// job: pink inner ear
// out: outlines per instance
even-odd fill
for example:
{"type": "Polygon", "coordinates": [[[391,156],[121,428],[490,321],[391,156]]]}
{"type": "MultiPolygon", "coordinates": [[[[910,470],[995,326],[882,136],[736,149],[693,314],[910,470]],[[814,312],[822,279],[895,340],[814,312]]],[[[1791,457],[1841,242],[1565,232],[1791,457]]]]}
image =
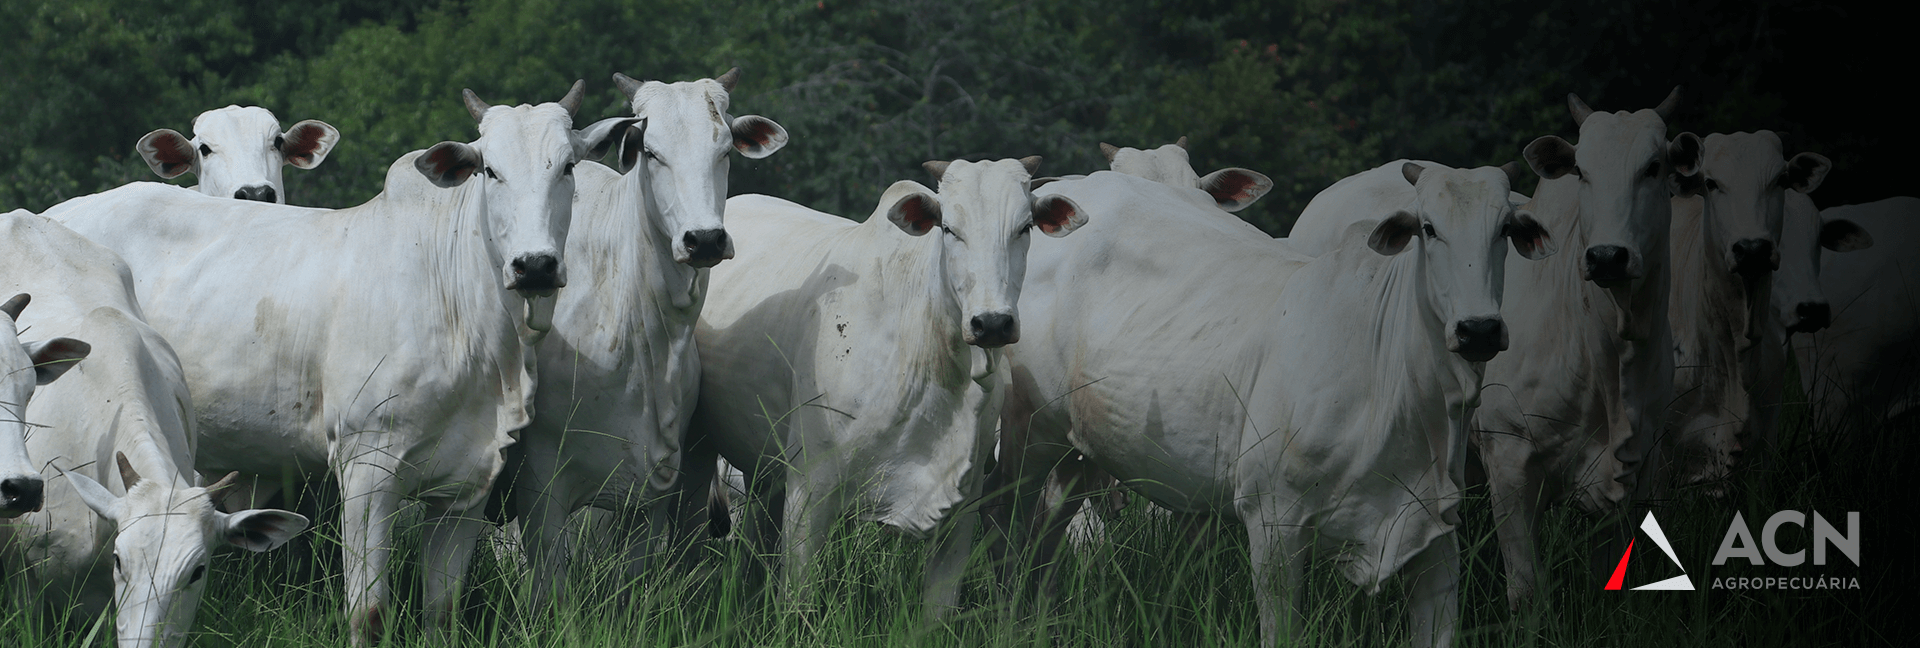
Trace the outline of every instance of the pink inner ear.
{"type": "Polygon", "coordinates": [[[303,126],[294,128],[286,134],[282,146],[282,152],[289,160],[297,158],[304,160],[309,159],[319,150],[325,130],[316,126],[303,126]]]}
{"type": "Polygon", "coordinates": [[[1241,173],[1229,173],[1221,176],[1219,181],[1208,188],[1208,192],[1219,202],[1239,202],[1247,200],[1252,197],[1249,189],[1258,183],[1251,177],[1241,173]]]}
{"type": "Polygon", "coordinates": [[[763,147],[769,145],[775,133],[773,125],[767,122],[758,120],[747,123],[748,129],[743,133],[736,133],[734,146],[738,150],[744,152],[756,146],[763,147]]]}
{"type": "Polygon", "coordinates": [[[195,153],[190,142],[176,133],[166,131],[148,141],[153,149],[152,157],[161,163],[164,169],[171,173],[185,172],[178,167],[190,167],[195,161],[195,153]]]}
{"type": "Polygon", "coordinates": [[[1035,211],[1033,223],[1045,233],[1051,234],[1066,227],[1074,213],[1073,207],[1064,200],[1042,201],[1040,208],[1035,211]]]}
{"type": "Polygon", "coordinates": [[[940,224],[938,217],[932,214],[925,201],[916,196],[900,202],[900,212],[904,220],[917,232],[924,232],[929,231],[940,224]]]}

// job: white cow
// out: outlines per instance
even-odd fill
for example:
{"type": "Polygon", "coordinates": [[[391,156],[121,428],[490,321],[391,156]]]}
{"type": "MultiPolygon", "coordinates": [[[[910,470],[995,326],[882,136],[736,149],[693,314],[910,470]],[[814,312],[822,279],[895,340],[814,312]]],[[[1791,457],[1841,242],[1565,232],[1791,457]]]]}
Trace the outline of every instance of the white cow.
{"type": "Polygon", "coordinates": [[[998,348],[1021,339],[1017,307],[1033,231],[1063,237],[1087,221],[1077,205],[1062,197],[1034,199],[1027,186],[1038,160],[928,162],[940,191],[904,179],[891,186],[863,224],[766,196],[740,196],[727,201],[727,221],[742,258],[712,270],[711,291],[696,333],[702,365],[699,404],[686,447],[684,497],[703,502],[708,480],[691,472],[713,466],[712,452],[742,469],[754,498],[766,504],[750,511],[748,527],[762,554],[781,553],[785,589],[796,600],[804,600],[811,564],[834,522],[849,514],[921,538],[935,536],[924,592],[930,615],[941,616],[955,606],[976,516],[955,514],[979,494],[1003,390],[998,348]]]}
{"type": "Polygon", "coordinates": [[[70,618],[82,622],[97,618],[111,600],[115,604],[118,647],[183,646],[205,587],[212,547],[229,544],[260,552],[276,547],[307,526],[307,519],[281,510],[247,510],[229,514],[215,511],[210,495],[220,487],[198,488],[192,462],[194,442],[186,382],[172,348],[141,320],[128,269],[113,253],[40,216],[18,211],[0,217],[0,292],[27,291],[41,296],[19,321],[37,331],[75,335],[90,342],[93,356],[57,383],[41,388],[26,410],[26,420],[44,428],[27,442],[48,481],[44,509],[0,527],[0,549],[10,563],[27,566],[24,585],[51,609],[71,611],[70,618]]]}
{"type": "Polygon", "coordinates": [[[1192,168],[1187,147],[1187,139],[1184,135],[1177,142],[1149,150],[1115,146],[1102,142],[1100,146],[1113,171],[1151,180],[1172,186],[1197,188],[1213,196],[1219,208],[1229,212],[1239,211],[1252,204],[1271,190],[1274,184],[1266,175],[1242,168],[1228,168],[1215,171],[1202,178],[1192,168]]]}
{"type": "Polygon", "coordinates": [[[380,637],[388,610],[392,525],[403,496],[429,504],[425,609],[431,627],[441,628],[457,607],[467,563],[484,520],[465,513],[483,500],[503,464],[501,451],[527,423],[533,384],[524,340],[550,327],[550,295],[567,283],[562,259],[574,191],[573,166],[594,143],[625,126],[617,121],[582,133],[569,128],[585,87],[580,82],[557,104],[489,106],[467,91],[464,98],[482,136],[471,144],[448,142],[404,156],[389,169],[383,193],[357,208],[322,210],[218,199],[162,184],[138,183],[57,206],[49,215],[120,254],[132,269],[147,320],[178,349],[195,400],[199,471],[236,471],[277,479],[331,473],[342,487],[347,613],[356,644],[380,637]]]}
{"type": "Polygon", "coordinates": [[[1911,415],[1920,404],[1915,388],[1920,374],[1920,299],[1914,298],[1920,286],[1920,262],[1904,252],[1920,241],[1920,198],[1898,197],[1865,204],[1834,207],[1820,211],[1822,246],[1833,250],[1849,247],[1842,236],[1830,240],[1828,226],[1847,221],[1871,233],[1873,246],[1869,251],[1825,256],[1819,262],[1818,283],[1832,307],[1830,325],[1823,331],[1794,338],[1793,349],[1798,360],[1804,392],[1830,416],[1857,416],[1867,425],[1883,424],[1888,419],[1911,415]]]}
{"type": "Polygon", "coordinates": [[[11,519],[43,508],[45,483],[28,451],[25,409],[37,386],[44,386],[68,371],[91,350],[86,343],[68,338],[55,338],[39,342],[22,343],[19,339],[17,321],[31,297],[21,293],[0,304],[0,311],[7,315],[4,325],[0,325],[0,386],[0,519],[11,519]]]}
{"type": "MultiPolygon", "coordinates": [[[[1536,215],[1569,253],[1540,264],[1507,263],[1505,283],[1512,326],[1511,351],[1488,363],[1481,403],[1470,424],[1487,476],[1508,582],[1509,604],[1518,607],[1535,591],[1535,525],[1542,505],[1570,498],[1587,511],[1604,513],[1652,496],[1659,479],[1640,479],[1639,465],[1659,465],[1655,441],[1664,429],[1673,378],[1674,355],[1668,318],[1671,196],[1677,183],[1698,173],[1700,140],[1688,133],[1668,142],[1665,121],[1678,99],[1678,88],[1658,108],[1632,112],[1596,113],[1571,94],[1568,103],[1581,135],[1578,148],[1553,135],[1536,139],[1523,150],[1529,166],[1544,179],[1525,209],[1536,215]]],[[[1612,560],[1619,552],[1604,547],[1594,554],[1612,560]]]]}
{"type": "Polygon", "coordinates": [[[718,78],[676,83],[638,82],[618,73],[614,77],[641,123],[618,138],[618,172],[592,162],[577,167],[573,225],[565,254],[572,265],[595,268],[559,296],[552,331],[541,348],[535,415],[513,452],[522,460],[514,485],[513,513],[522,519],[523,541],[542,567],[533,570],[542,601],[558,596],[552,585],[564,583],[566,549],[556,543],[569,513],[587,505],[644,516],[672,485],[681,468],[680,448],[699,390],[700,362],[694,346],[694,328],[707,294],[707,268],[734,254],[722,223],[730,151],[761,159],[780,149],[788,139],[783,127],[763,116],[729,116],[729,93],[739,76],[737,68],[718,78]]]}
{"type": "Polygon", "coordinates": [[[1704,139],[1700,173],[1684,177],[1672,202],[1671,241],[1672,285],[1668,310],[1676,355],[1671,427],[1665,437],[1670,478],[1678,485],[1709,483],[1710,494],[1724,494],[1723,480],[1742,453],[1742,437],[1757,432],[1768,439],[1777,420],[1778,392],[1775,386],[1770,408],[1762,391],[1781,382],[1764,371],[1784,371],[1784,335],[1768,331],[1777,327],[1771,302],[1775,272],[1780,266],[1786,193],[1807,193],[1818,187],[1831,165],[1823,156],[1805,152],[1784,160],[1780,138],[1769,130],[1755,133],[1711,134],[1704,139]]]}
{"type": "MultiPolygon", "coordinates": [[[[1457,554],[1453,537],[1465,445],[1449,422],[1463,416],[1479,392],[1482,364],[1503,348],[1500,281],[1509,238],[1526,256],[1543,257],[1553,250],[1544,230],[1510,204],[1508,175],[1496,169],[1452,170],[1405,165],[1401,179],[1418,187],[1414,204],[1353,226],[1343,244],[1316,259],[1227,220],[1203,197],[1111,172],[1050,184],[1040,193],[1070,197],[1097,217],[1076,239],[1037,246],[1024,298],[1030,337],[1007,351],[1013,382],[1002,417],[1003,442],[1019,450],[1000,463],[1015,516],[1028,517],[1039,478],[1073,448],[1153,501],[1176,511],[1214,513],[1240,520],[1249,534],[1264,646],[1303,629],[1290,595],[1298,591],[1305,551],[1317,542],[1338,553],[1346,578],[1372,592],[1404,568],[1414,580],[1410,614],[1416,643],[1447,645],[1457,616],[1457,554]],[[1205,251],[1198,259],[1168,254],[1168,250],[1205,251]]],[[[1047,562],[1052,548],[1021,546],[1022,554],[1047,562]]]]}
{"type": "Polygon", "coordinates": [[[322,121],[306,119],[281,133],[278,120],[265,108],[230,106],[204,112],[194,120],[192,139],[170,129],[158,129],[140,138],[135,148],[157,176],[170,179],[191,171],[199,178],[198,190],[206,195],[279,203],[287,202],[281,166],[288,165],[307,170],[320,165],[341,137],[337,129],[322,121]]]}

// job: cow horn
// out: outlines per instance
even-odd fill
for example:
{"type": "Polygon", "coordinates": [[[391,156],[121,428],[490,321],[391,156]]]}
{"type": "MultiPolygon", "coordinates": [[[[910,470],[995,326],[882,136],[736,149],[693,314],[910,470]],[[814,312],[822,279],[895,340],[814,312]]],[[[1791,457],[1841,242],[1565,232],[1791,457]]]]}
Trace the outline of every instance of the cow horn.
{"type": "Polygon", "coordinates": [[[1403,177],[1408,181],[1410,185],[1416,185],[1419,178],[1423,173],[1426,167],[1410,161],[1403,164],[1402,169],[1403,177]]]}
{"type": "Polygon", "coordinates": [[[134,468],[124,453],[116,451],[116,461],[123,485],[129,491],[133,489],[137,484],[141,482],[142,478],[134,468]]]}
{"type": "Polygon", "coordinates": [[[1664,121],[1670,119],[1677,106],[1681,96],[1681,86],[1676,85],[1670,93],[1654,110],[1659,117],[1664,121]]]}
{"type": "Polygon", "coordinates": [[[715,79],[728,93],[732,92],[739,79],[741,70],[737,66],[732,68],[715,79]]]}
{"type": "Polygon", "coordinates": [[[1188,142],[1188,137],[1183,135],[1174,143],[1183,150],[1189,149],[1188,142]]]}
{"type": "Polygon", "coordinates": [[[1120,148],[1102,141],[1099,145],[1106,159],[1110,163],[1113,161],[1120,148]]]}
{"type": "Polygon", "coordinates": [[[622,93],[630,100],[637,95],[644,82],[636,80],[622,73],[616,72],[613,76],[613,80],[622,93]]]}
{"type": "Polygon", "coordinates": [[[1510,188],[1518,185],[1520,179],[1521,167],[1517,161],[1511,161],[1498,167],[1506,174],[1509,181],[1510,188]]]}
{"type": "Polygon", "coordinates": [[[584,97],[585,88],[584,79],[576,80],[566,95],[559,100],[559,105],[565,109],[571,117],[577,114],[584,97]]]}
{"type": "Polygon", "coordinates": [[[481,99],[470,89],[463,89],[462,94],[464,104],[470,114],[477,122],[482,121],[485,114],[491,106],[481,99]]]}
{"type": "Polygon", "coordinates": [[[1569,93],[1568,98],[1568,105],[1573,118],[1577,126],[1583,125],[1587,118],[1592,114],[1593,110],[1582,101],[1573,93],[1569,93]]]}
{"type": "Polygon", "coordinates": [[[1037,155],[1021,158],[1019,161],[1023,166],[1030,176],[1035,175],[1042,160],[1042,156],[1037,155]]]}
{"type": "Polygon", "coordinates": [[[951,163],[948,161],[934,160],[923,163],[923,167],[932,177],[936,185],[940,182],[951,163]]]}
{"type": "Polygon", "coordinates": [[[4,304],[0,304],[0,311],[4,311],[10,318],[17,320],[31,300],[30,295],[26,293],[20,293],[7,300],[4,304]]]}
{"type": "Polygon", "coordinates": [[[229,473],[204,490],[210,498],[217,496],[219,492],[235,485],[240,474],[236,471],[229,473]]]}

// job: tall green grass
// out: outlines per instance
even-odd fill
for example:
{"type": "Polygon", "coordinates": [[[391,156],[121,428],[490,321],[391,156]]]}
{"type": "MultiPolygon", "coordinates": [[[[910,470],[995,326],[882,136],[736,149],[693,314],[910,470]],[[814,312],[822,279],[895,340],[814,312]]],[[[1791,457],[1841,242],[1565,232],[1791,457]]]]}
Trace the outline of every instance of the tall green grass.
{"type": "MultiPolygon", "coordinates": [[[[921,609],[920,589],[928,545],[866,524],[842,523],[822,551],[815,597],[806,605],[766,605],[746,579],[751,556],[741,540],[715,541],[696,548],[698,567],[687,571],[661,561],[635,570],[620,563],[626,540],[611,530],[605,514],[582,513],[569,532],[578,533],[569,602],[552,608],[531,604],[526,563],[502,533],[483,538],[455,645],[496,647],[793,646],[1255,646],[1258,632],[1243,530],[1228,524],[1205,546],[1190,545],[1187,533],[1137,499],[1107,523],[1106,540],[1061,551],[1059,598],[1041,606],[1027,598],[1028,583],[1002,581],[979,540],[966,580],[962,609],[946,622],[928,622],[921,609]]],[[[1915,496],[1916,422],[1855,417],[1811,428],[1808,408],[1797,404],[1788,410],[1779,459],[1736,475],[1737,487],[1725,499],[1683,490],[1654,509],[1698,590],[1693,592],[1608,592],[1590,563],[1601,523],[1566,507],[1557,508],[1542,520],[1543,595],[1537,605],[1512,613],[1507,609],[1494,528],[1482,493],[1463,504],[1462,646],[1912,646],[1917,585],[1911,498],[1915,496]],[[1818,511],[1842,526],[1846,511],[1862,512],[1862,567],[1835,555],[1826,567],[1710,565],[1734,511],[1740,511],[1757,536],[1765,518],[1780,509],[1818,511]],[[1710,590],[1714,578],[1816,575],[1858,578],[1861,590],[1710,590]]],[[[301,542],[268,554],[228,553],[217,559],[191,644],[203,647],[347,646],[336,524],[322,522],[301,542]]],[[[1325,560],[1308,571],[1305,601],[1308,622],[1299,646],[1379,646],[1405,643],[1404,614],[1398,579],[1371,598],[1345,582],[1325,560]]],[[[0,647],[111,646],[111,620],[40,618],[28,613],[40,603],[15,580],[0,614],[0,647]]],[[[418,512],[407,512],[394,579],[399,595],[389,646],[437,645],[418,630],[418,512]]],[[[1673,568],[1649,543],[1636,546],[1630,585],[1673,575],[1673,568]]],[[[1788,549],[1805,548],[1808,534],[1796,528],[1782,536],[1788,549]]]]}

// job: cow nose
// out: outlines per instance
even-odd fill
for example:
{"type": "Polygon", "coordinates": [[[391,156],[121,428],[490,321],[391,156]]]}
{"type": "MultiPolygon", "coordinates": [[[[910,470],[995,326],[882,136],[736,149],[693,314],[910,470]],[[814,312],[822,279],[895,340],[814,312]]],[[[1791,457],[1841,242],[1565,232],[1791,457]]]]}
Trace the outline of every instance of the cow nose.
{"type": "Polygon", "coordinates": [[[555,256],[548,254],[535,254],[521,257],[511,261],[513,280],[507,288],[522,291],[549,291],[565,286],[559,278],[559,261],[555,256]]]}
{"type": "Polygon", "coordinates": [[[1507,347],[1507,337],[1503,319],[1496,317],[1479,317],[1461,320],[1456,323],[1455,338],[1458,347],[1453,350],[1469,361],[1482,362],[1489,360],[1507,347]]]}
{"type": "Polygon", "coordinates": [[[1795,306],[1795,313],[1798,319],[1789,329],[1791,333],[1811,333],[1826,328],[1830,323],[1831,312],[1830,307],[1826,302],[1801,302],[1795,306]]]}
{"type": "Polygon", "coordinates": [[[729,239],[725,229],[715,229],[691,231],[684,234],[682,242],[688,254],[688,265],[699,267],[710,267],[716,265],[723,260],[732,256],[727,253],[729,239]]]}
{"type": "Polygon", "coordinates": [[[1585,256],[1586,279],[1599,283],[1622,282],[1637,278],[1630,271],[1631,253],[1626,247],[1615,245],[1598,245],[1587,248],[1585,256]]]}
{"type": "Polygon", "coordinates": [[[994,348],[1017,342],[1019,337],[1017,322],[1010,313],[989,313],[974,316],[970,322],[971,339],[968,343],[985,348],[994,348]]]}
{"type": "Polygon", "coordinates": [[[23,476],[0,480],[0,510],[13,515],[39,510],[42,505],[44,484],[39,476],[23,476]]]}
{"type": "Polygon", "coordinates": [[[234,197],[241,200],[248,200],[272,203],[277,202],[277,193],[272,186],[262,185],[242,187],[235,192],[234,197]]]}
{"type": "Polygon", "coordinates": [[[1763,239],[1743,239],[1733,244],[1734,271],[1744,277],[1755,278],[1777,269],[1777,262],[1773,242],[1763,239]]]}

